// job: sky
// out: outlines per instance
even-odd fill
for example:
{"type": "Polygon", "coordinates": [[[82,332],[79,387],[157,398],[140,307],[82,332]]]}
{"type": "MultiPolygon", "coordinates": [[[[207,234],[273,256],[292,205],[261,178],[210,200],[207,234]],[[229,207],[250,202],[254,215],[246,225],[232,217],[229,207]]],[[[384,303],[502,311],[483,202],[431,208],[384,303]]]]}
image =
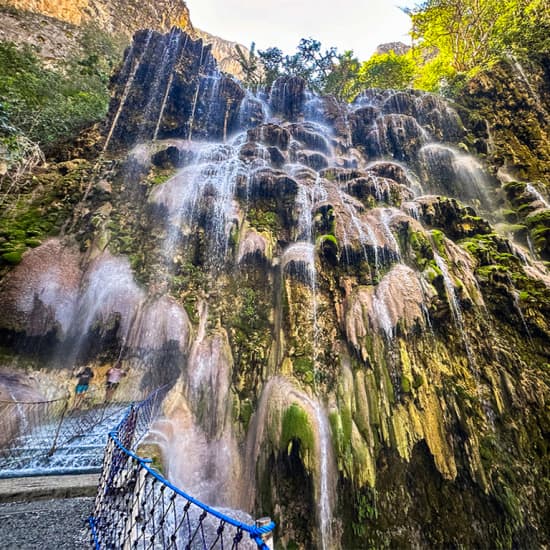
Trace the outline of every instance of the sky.
{"type": "Polygon", "coordinates": [[[194,26],[222,38],[238,42],[248,47],[254,41],[258,50],[277,45],[285,53],[293,53],[301,38],[314,38],[321,41],[325,48],[335,46],[339,52],[352,49],[360,60],[368,59],[379,44],[396,41],[411,43],[408,35],[409,19],[398,7],[413,7],[417,0],[209,0],[186,0],[194,26]]]}

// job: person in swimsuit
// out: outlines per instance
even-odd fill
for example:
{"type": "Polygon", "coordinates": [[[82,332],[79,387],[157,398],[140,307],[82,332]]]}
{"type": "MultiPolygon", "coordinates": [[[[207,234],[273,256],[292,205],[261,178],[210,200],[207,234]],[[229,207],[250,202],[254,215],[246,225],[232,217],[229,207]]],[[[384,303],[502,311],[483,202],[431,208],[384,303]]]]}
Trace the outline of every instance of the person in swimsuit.
{"type": "Polygon", "coordinates": [[[94,375],[93,371],[90,367],[86,367],[77,374],[78,380],[75,392],[75,398],[74,407],[79,408],[83,401],[84,395],[88,390],[90,382],[94,375]]]}
{"type": "Polygon", "coordinates": [[[105,401],[111,401],[114,393],[119,384],[122,377],[126,376],[126,372],[122,368],[121,362],[117,362],[111,367],[107,373],[106,388],[105,401]]]}

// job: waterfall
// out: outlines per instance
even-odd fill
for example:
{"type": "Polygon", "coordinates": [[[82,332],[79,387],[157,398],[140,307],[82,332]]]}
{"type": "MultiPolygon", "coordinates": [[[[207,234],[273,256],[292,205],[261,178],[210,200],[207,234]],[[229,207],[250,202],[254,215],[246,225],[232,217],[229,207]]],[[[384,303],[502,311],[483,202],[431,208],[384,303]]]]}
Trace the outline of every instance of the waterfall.
{"type": "Polygon", "coordinates": [[[234,213],[233,199],[238,176],[248,177],[246,167],[239,157],[238,135],[232,144],[202,144],[197,147],[195,153],[196,160],[182,169],[170,179],[156,188],[149,198],[151,202],[165,208],[167,212],[166,220],[168,224],[163,255],[168,263],[173,262],[174,253],[191,230],[199,215],[208,215],[208,236],[212,254],[211,258],[213,263],[223,260],[226,252],[231,220],[234,213]]]}
{"type": "Polygon", "coordinates": [[[454,322],[461,334],[467,356],[469,366],[473,371],[477,379],[478,373],[468,336],[466,331],[460,304],[456,294],[454,282],[449,272],[447,264],[434,248],[434,259],[442,274],[448,302],[454,322]]]}
{"type": "Polygon", "coordinates": [[[319,461],[317,490],[319,494],[317,508],[321,538],[321,548],[324,550],[332,548],[334,543],[332,531],[333,513],[333,502],[334,498],[332,477],[333,473],[330,465],[332,454],[332,442],[330,434],[330,430],[326,415],[319,402],[306,398],[304,399],[310,404],[314,411],[318,432],[318,455],[319,461]]]}
{"type": "Polygon", "coordinates": [[[133,86],[136,75],[150,42],[151,36],[151,31],[148,31],[148,33],[142,54],[135,59],[133,55],[134,49],[134,43],[131,45],[129,50],[126,55],[122,72],[124,75],[129,69],[129,74],[126,79],[126,81],[119,103],[118,107],[108,132],[103,148],[103,152],[106,152],[118,122],[120,116],[126,104],[129,93],[133,86]]]}
{"type": "MultiPolygon", "coordinates": [[[[379,464],[394,454],[404,466],[420,464],[424,448],[447,484],[461,478],[464,459],[475,473],[484,467],[490,448],[478,459],[480,442],[493,445],[489,434],[468,438],[482,422],[484,429],[499,426],[498,414],[521,396],[506,379],[514,362],[505,356],[491,402],[490,355],[514,329],[482,335],[494,312],[483,300],[498,294],[520,328],[519,346],[527,339],[538,344],[545,320],[531,309],[550,283],[543,263],[532,262],[524,251],[507,245],[478,214],[496,210],[490,167],[464,150],[464,130],[456,113],[441,99],[422,92],[367,90],[350,105],[311,93],[299,77],[279,79],[269,92],[252,93],[216,68],[208,47],[175,29],[165,36],[148,32],[129,48],[115,87],[103,151],[119,154],[106,173],[89,184],[76,234],[29,249],[0,292],[0,308],[13,323],[0,328],[0,334],[21,336],[22,347],[43,346],[55,367],[91,363],[100,385],[110,364],[120,359],[132,369],[141,388],[170,383],[163,417],[149,435],[161,450],[168,477],[184,490],[213,505],[239,507],[246,513],[268,511],[280,517],[282,535],[297,536],[280,544],[329,549],[341,547],[336,522],[341,509],[352,525],[343,525],[344,541],[370,525],[370,491],[376,486],[379,464]],[[304,528],[292,524],[288,494],[313,508],[304,528]],[[293,406],[300,407],[299,426],[286,439],[285,413],[293,406]],[[457,451],[456,440],[447,430],[459,418],[466,451],[457,451]],[[479,401],[485,409],[487,423],[471,412],[479,401]],[[443,384],[457,383],[452,402],[443,384]],[[357,492],[337,496],[337,484],[357,492]]],[[[510,187],[531,210],[550,207],[542,186],[520,183],[510,187]]],[[[40,376],[51,376],[39,362],[40,376]]]]}
{"type": "Polygon", "coordinates": [[[430,184],[430,191],[436,193],[442,193],[448,196],[455,197],[470,201],[477,201],[484,210],[490,211],[492,204],[488,194],[490,189],[488,179],[480,162],[472,156],[461,152],[448,145],[439,143],[429,143],[420,149],[419,156],[426,179],[430,184]]]}
{"type": "Polygon", "coordinates": [[[545,209],[550,209],[550,204],[536,188],[532,183],[528,183],[526,186],[526,191],[534,197],[537,201],[541,202],[545,209]]]}
{"type": "Polygon", "coordinates": [[[511,63],[510,63],[512,67],[518,76],[520,80],[524,83],[531,97],[534,101],[537,109],[540,114],[547,119],[549,118],[549,114],[545,108],[543,104],[540,96],[531,82],[519,60],[513,54],[509,54],[508,57],[511,63]]]}
{"type": "Polygon", "coordinates": [[[142,122],[137,138],[155,139],[166,104],[165,97],[168,95],[172,80],[173,69],[180,49],[181,34],[174,28],[165,39],[160,63],[154,69],[152,80],[148,89],[147,101],[144,107],[142,122]],[[160,94],[163,84],[165,92],[160,94]],[[150,123],[154,121],[151,132],[150,123]],[[157,109],[159,114],[155,116],[157,109]]]}

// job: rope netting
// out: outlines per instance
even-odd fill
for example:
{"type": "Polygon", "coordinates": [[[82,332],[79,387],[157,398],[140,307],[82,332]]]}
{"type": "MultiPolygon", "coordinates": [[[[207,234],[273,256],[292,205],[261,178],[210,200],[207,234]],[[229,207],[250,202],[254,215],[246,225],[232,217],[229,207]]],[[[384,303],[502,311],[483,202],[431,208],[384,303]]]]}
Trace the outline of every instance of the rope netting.
{"type": "Polygon", "coordinates": [[[92,541],[96,549],[113,550],[122,548],[150,550],[157,549],[255,549],[260,548],[266,550],[272,547],[264,539],[271,540],[271,532],[275,526],[270,520],[260,520],[254,524],[244,523],[204,504],[177,488],[151,467],[151,460],[140,457],[132,451],[146,432],[160,404],[161,396],[155,394],[137,406],[131,407],[122,421],[109,435],[93,514],[89,519],[92,541]]]}
{"type": "MultiPolygon", "coordinates": [[[[100,388],[91,388],[82,402],[76,408],[74,396],[68,395],[48,401],[0,401],[0,455],[1,461],[0,476],[7,475],[12,471],[22,473],[26,470],[32,471],[35,467],[48,469],[47,458],[52,456],[55,452],[71,446],[77,446],[81,437],[84,445],[91,449],[92,445],[89,435],[96,429],[106,425],[101,431],[100,453],[97,458],[96,470],[101,464],[101,457],[107,428],[120,417],[133,399],[106,401],[104,391],[100,388]]],[[[56,467],[62,467],[63,457],[55,461],[56,467]]],[[[86,468],[85,460],[80,460],[79,465],[86,468]]],[[[90,453],[91,460],[95,461],[90,453]]]]}

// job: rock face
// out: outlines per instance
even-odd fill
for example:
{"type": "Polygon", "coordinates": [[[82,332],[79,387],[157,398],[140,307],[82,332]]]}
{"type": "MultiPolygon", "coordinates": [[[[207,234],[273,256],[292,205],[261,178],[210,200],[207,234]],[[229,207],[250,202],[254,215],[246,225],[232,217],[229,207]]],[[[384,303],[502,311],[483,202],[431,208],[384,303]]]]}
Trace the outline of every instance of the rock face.
{"type": "Polygon", "coordinates": [[[75,51],[78,34],[87,26],[92,25],[129,43],[136,31],[147,28],[163,33],[175,27],[183,30],[211,45],[213,55],[218,62],[220,70],[239,77],[243,76],[242,69],[236,58],[235,43],[194,28],[185,0],[162,0],[154,1],[120,0],[1,0],[0,10],[5,11],[2,15],[2,27],[0,31],[0,39],[19,43],[31,44],[46,61],[57,61],[65,59],[75,51]]]}
{"type": "Polygon", "coordinates": [[[539,56],[522,65],[519,60],[512,57],[495,65],[490,71],[482,72],[469,82],[457,100],[463,110],[463,117],[471,131],[470,138],[473,147],[488,158],[496,175],[503,184],[504,190],[510,202],[503,213],[506,221],[518,239],[528,239],[538,254],[546,260],[550,260],[550,220],[548,196],[550,177],[550,66],[548,56],[539,56]]]}
{"type": "MultiPolygon", "coordinates": [[[[52,179],[59,186],[81,173],[80,202],[68,211],[63,236],[30,249],[0,283],[2,361],[12,370],[23,367],[43,380],[54,379],[68,367],[88,364],[99,370],[120,357],[143,387],[172,383],[160,429],[166,471],[189,492],[215,505],[239,507],[257,516],[269,514],[278,522],[277,541],[288,548],[444,547],[539,547],[549,539],[548,407],[550,316],[550,274],[540,258],[496,231],[496,200],[505,201],[494,169],[465,150],[479,139],[466,130],[463,119],[443,99],[424,93],[369,90],[350,105],[312,95],[299,78],[276,81],[269,95],[255,97],[219,72],[207,46],[176,30],[164,35],[149,31],[138,32],[113,83],[113,98],[103,138],[104,153],[93,166],[63,164],[65,176],[52,179]]],[[[528,182],[508,182],[505,193],[519,206],[529,203],[532,215],[545,218],[548,198],[544,187],[528,188],[528,182]]]]}
{"type": "Polygon", "coordinates": [[[240,121],[240,109],[245,93],[235,81],[219,72],[209,46],[204,44],[200,39],[196,41],[182,31],[174,28],[169,34],[163,36],[148,30],[136,33],[132,46],[126,53],[122,70],[114,80],[115,98],[111,105],[107,123],[110,128],[107,134],[106,148],[126,147],[145,140],[163,138],[199,138],[221,139],[233,132],[239,124],[246,124],[246,120],[240,121]],[[134,86],[135,82],[151,82],[148,88],[134,86]]]}
{"type": "Polygon", "coordinates": [[[483,72],[471,80],[457,99],[460,105],[470,109],[471,119],[465,111],[464,118],[478,139],[476,144],[480,152],[488,155],[495,167],[512,177],[527,180],[543,179],[546,183],[550,177],[550,82],[549,78],[550,70],[548,57],[541,56],[524,66],[514,57],[496,64],[490,71],[483,72]]]}
{"type": "Polygon", "coordinates": [[[9,5],[18,9],[42,14],[78,26],[91,22],[97,24],[102,30],[113,33],[120,33],[131,37],[135,31],[145,28],[150,28],[165,32],[174,26],[187,28],[191,26],[189,12],[184,0],[159,0],[153,3],[133,0],[115,0],[111,1],[99,0],[3,0],[3,4],[9,5]]]}
{"type": "Polygon", "coordinates": [[[377,46],[376,51],[377,54],[386,54],[393,51],[396,55],[404,55],[410,50],[410,46],[401,42],[391,42],[389,43],[384,43],[377,46]]]}
{"type": "Polygon", "coordinates": [[[217,61],[219,69],[224,72],[231,74],[238,78],[243,78],[244,74],[236,53],[236,46],[239,45],[245,54],[249,50],[235,42],[230,41],[211,34],[200,29],[194,28],[194,36],[201,39],[212,47],[212,52],[217,61]]]}

